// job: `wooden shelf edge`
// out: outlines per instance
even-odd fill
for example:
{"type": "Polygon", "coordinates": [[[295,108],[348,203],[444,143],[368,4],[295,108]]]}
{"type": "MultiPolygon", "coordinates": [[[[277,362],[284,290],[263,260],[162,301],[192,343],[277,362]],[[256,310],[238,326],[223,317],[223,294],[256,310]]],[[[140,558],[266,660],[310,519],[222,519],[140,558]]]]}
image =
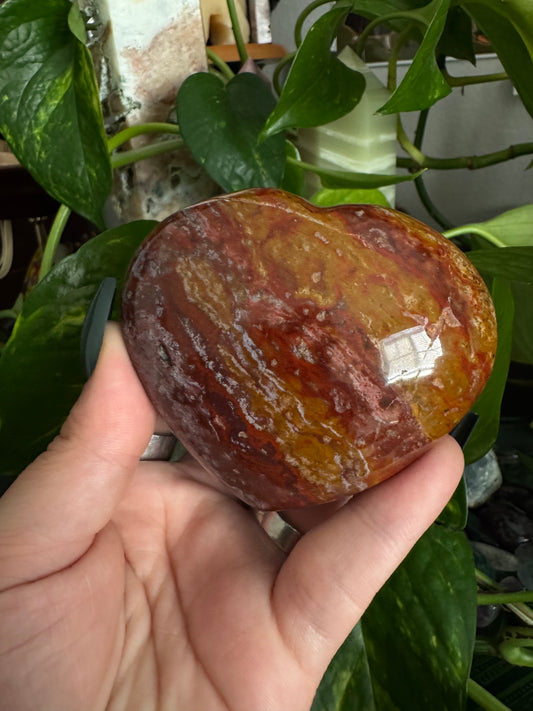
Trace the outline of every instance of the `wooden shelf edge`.
{"type": "MultiPolygon", "coordinates": [[[[248,43],[246,49],[249,57],[254,60],[261,60],[278,59],[286,55],[287,51],[282,45],[271,43],[266,44],[248,43]]],[[[239,54],[236,45],[214,45],[209,47],[219,58],[226,62],[235,62],[240,60],[239,54]]]]}

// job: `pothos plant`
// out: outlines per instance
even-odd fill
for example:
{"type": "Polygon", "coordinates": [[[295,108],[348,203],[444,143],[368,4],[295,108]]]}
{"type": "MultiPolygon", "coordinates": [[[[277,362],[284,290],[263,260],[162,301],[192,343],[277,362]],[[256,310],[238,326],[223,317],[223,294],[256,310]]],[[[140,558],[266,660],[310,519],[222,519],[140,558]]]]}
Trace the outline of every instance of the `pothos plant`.
{"type": "MultiPolygon", "coordinates": [[[[9,0],[0,5],[0,131],[21,163],[60,204],[44,250],[38,285],[17,304],[16,322],[0,356],[0,475],[16,476],[55,436],[85,382],[79,356],[81,327],[90,303],[103,277],[114,276],[120,286],[133,252],[156,223],[144,220],[106,230],[102,210],[111,190],[113,169],[184,145],[224,192],[259,186],[277,186],[323,203],[383,200],[377,188],[415,179],[423,196],[423,171],[454,167],[480,168],[533,152],[533,142],[510,147],[479,157],[426,156],[421,146],[427,112],[463,80],[446,73],[447,56],[475,61],[472,39],[473,23],[488,38],[529,114],[533,117],[533,6],[529,0],[347,0],[310,2],[294,26],[297,50],[280,60],[271,86],[250,67],[235,15],[233,0],[227,0],[243,72],[224,63],[208,48],[210,71],[189,76],[178,93],[175,122],[135,125],[106,136],[95,73],[85,38],[84,18],[72,0],[9,0]],[[366,91],[364,75],[340,62],[333,46],[350,12],[367,19],[367,27],[358,37],[355,49],[361,52],[372,29],[378,24],[389,28],[395,38],[390,55],[389,76],[390,98],[378,111],[397,116],[397,136],[404,155],[397,160],[398,172],[387,175],[330,170],[301,160],[298,148],[298,130],[324,125],[352,111],[366,91]],[[61,234],[72,210],[91,221],[101,232],[73,254],[52,267],[61,234]],[[403,81],[396,81],[396,60],[407,39],[418,45],[403,81]],[[134,135],[169,133],[169,141],[148,143],[138,150],[125,148],[134,135]],[[409,139],[401,123],[404,112],[419,112],[417,135],[409,139]],[[309,194],[304,178],[311,172],[323,184],[319,197],[309,194]],[[302,27],[310,12],[321,5],[328,6],[302,38],[302,27]]],[[[503,593],[497,582],[476,570],[463,529],[468,511],[462,485],[435,525],[423,537],[378,595],[335,657],[317,693],[313,709],[374,711],[481,708],[494,710],[509,708],[470,677],[476,647],[476,605],[500,603],[520,618],[511,617],[490,642],[490,651],[516,666],[533,666],[533,591],[503,593]]],[[[511,359],[533,365],[533,205],[523,205],[483,223],[454,227],[443,234],[459,242],[491,287],[498,318],[499,344],[493,375],[473,408],[480,420],[464,451],[467,462],[476,461],[495,444],[500,424],[500,407],[511,359]]],[[[117,305],[112,318],[121,319],[117,305]]],[[[501,75],[481,79],[501,80],[501,75]]]]}

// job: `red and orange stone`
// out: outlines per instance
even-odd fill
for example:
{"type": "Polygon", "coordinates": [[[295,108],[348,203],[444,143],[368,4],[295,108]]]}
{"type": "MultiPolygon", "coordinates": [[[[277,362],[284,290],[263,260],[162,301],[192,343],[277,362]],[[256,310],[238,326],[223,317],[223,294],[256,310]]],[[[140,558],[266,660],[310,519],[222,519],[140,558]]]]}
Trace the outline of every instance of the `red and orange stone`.
{"type": "Polygon", "coordinates": [[[321,209],[278,189],[255,189],[212,199],[176,213],[160,224],[141,246],[132,263],[123,294],[123,332],[130,356],[150,399],[178,438],[207,469],[223,480],[236,496],[258,509],[277,510],[327,502],[360,491],[392,475],[420,456],[430,442],[448,432],[472,406],[491,372],[496,344],[496,326],[492,302],[482,279],[460,250],[425,224],[393,210],[364,204],[321,209]]]}

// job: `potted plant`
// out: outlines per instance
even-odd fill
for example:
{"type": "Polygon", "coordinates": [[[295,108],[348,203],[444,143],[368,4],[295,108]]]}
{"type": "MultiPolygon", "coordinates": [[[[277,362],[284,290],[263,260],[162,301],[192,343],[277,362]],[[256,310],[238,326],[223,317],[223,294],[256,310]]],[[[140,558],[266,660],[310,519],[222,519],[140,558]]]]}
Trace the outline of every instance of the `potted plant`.
{"type": "MultiPolygon", "coordinates": [[[[87,309],[103,277],[116,277],[120,286],[133,252],[156,223],[143,219],[107,230],[102,216],[115,168],[184,145],[224,193],[257,186],[277,186],[323,204],[385,200],[380,188],[415,179],[424,196],[424,172],[453,166],[476,168],[533,153],[533,143],[507,147],[473,160],[467,156],[427,157],[422,146],[426,116],[461,81],[447,73],[446,57],[474,59],[473,26],[491,43],[529,115],[533,117],[533,11],[528,0],[378,0],[344,0],[309,3],[295,25],[297,50],[280,60],[273,76],[274,91],[249,62],[241,73],[248,54],[234,18],[234,32],[241,62],[231,67],[208,48],[211,72],[192,75],[183,84],[176,99],[176,121],[130,127],[107,137],[104,128],[96,78],[86,44],[83,17],[71,0],[8,0],[0,6],[0,131],[21,163],[60,205],[45,247],[38,284],[18,305],[19,314],[0,358],[0,473],[9,480],[46,447],[58,430],[85,382],[79,358],[80,333],[87,309]],[[388,97],[377,113],[397,117],[398,169],[387,174],[328,167],[318,151],[313,161],[302,160],[305,132],[341,119],[360,103],[367,87],[363,59],[355,69],[337,57],[343,42],[362,55],[374,26],[393,33],[389,54],[388,97]],[[52,268],[57,247],[71,210],[91,221],[101,233],[52,268]],[[172,133],[171,143],[149,143],[141,149],[120,150],[133,135],[172,133]],[[396,62],[408,39],[415,49],[404,80],[397,81],[396,62]],[[401,117],[414,112],[420,115],[415,136],[407,136],[401,117]],[[322,5],[328,6],[302,38],[302,24],[311,11],[322,5]],[[345,32],[354,15],[364,20],[355,35],[345,32]],[[309,175],[321,181],[318,196],[310,185],[309,175]]],[[[476,680],[476,662],[492,657],[516,671],[533,665],[533,591],[508,592],[497,579],[476,568],[466,534],[467,509],[464,486],[460,488],[436,524],[427,532],[375,599],[333,661],[316,696],[313,709],[414,709],[509,708],[476,680]],[[506,607],[494,625],[476,638],[477,605],[506,607]]],[[[473,409],[480,420],[465,448],[466,461],[474,463],[499,443],[501,400],[510,387],[509,364],[513,359],[519,369],[532,365],[533,205],[523,205],[487,221],[447,229],[445,235],[459,243],[490,286],[498,318],[499,346],[492,376],[473,409]]],[[[514,483],[529,487],[533,451],[521,418],[510,446],[514,483]]],[[[234,0],[228,0],[231,16],[235,18],[234,0]]],[[[532,418],[529,406],[520,415],[532,418]]],[[[121,318],[116,305],[112,317],[121,318]]]]}

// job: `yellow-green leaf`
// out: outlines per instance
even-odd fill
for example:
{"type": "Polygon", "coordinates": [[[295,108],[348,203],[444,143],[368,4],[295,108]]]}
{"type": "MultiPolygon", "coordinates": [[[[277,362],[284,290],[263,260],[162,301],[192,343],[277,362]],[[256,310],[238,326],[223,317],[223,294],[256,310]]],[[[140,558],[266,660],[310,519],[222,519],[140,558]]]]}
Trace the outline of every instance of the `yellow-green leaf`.
{"type": "Polygon", "coordinates": [[[81,28],[71,13],[72,7],[70,0],[47,0],[43,3],[32,0],[9,0],[0,6],[0,130],[21,163],[53,198],[101,226],[103,206],[111,187],[111,173],[97,84],[89,51],[70,29],[69,16],[80,35],[81,28]]]}

